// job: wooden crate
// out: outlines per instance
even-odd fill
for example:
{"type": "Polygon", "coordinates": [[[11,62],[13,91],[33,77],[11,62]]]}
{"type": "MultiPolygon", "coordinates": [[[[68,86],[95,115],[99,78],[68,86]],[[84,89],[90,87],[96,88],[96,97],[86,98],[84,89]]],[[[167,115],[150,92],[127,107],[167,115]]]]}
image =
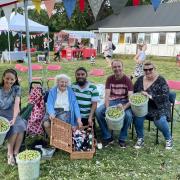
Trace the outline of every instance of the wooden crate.
{"type": "Polygon", "coordinates": [[[94,135],[93,133],[92,146],[92,150],[90,151],[75,151],[74,152],[72,142],[73,144],[72,137],[72,128],[70,124],[63,122],[63,121],[56,118],[51,121],[51,131],[50,144],[55,147],[59,149],[63,150],[70,153],[70,159],[92,159],[95,152],[94,139],[94,135]]]}

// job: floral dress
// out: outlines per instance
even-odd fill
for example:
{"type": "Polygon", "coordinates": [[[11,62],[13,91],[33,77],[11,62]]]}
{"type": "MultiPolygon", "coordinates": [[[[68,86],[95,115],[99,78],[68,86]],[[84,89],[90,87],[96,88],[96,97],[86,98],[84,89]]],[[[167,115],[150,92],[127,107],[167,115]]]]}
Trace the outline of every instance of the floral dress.
{"type": "Polygon", "coordinates": [[[28,123],[27,130],[28,134],[34,134],[32,135],[39,134],[43,134],[44,132],[42,126],[42,121],[45,114],[45,105],[44,98],[42,92],[42,88],[36,87],[34,89],[33,87],[30,93],[29,102],[29,103],[34,104],[33,109],[31,113],[31,115],[28,121],[28,123]]]}

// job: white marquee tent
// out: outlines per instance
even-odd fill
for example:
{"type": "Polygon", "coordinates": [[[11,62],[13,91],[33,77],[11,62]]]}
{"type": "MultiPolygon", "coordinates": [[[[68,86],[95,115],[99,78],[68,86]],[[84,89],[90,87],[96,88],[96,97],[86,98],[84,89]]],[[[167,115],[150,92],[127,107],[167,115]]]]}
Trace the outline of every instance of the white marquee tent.
{"type": "MultiPolygon", "coordinates": [[[[26,17],[22,15],[17,13],[16,15],[14,12],[13,12],[10,17],[9,30],[8,27],[8,22],[6,18],[7,17],[4,17],[0,18],[0,31],[9,31],[7,30],[11,31],[22,32],[26,32],[25,18],[26,17]]],[[[46,32],[46,34],[49,30],[48,31],[48,26],[45,26],[33,21],[29,19],[28,18],[29,27],[29,31],[32,32],[46,32]]]]}

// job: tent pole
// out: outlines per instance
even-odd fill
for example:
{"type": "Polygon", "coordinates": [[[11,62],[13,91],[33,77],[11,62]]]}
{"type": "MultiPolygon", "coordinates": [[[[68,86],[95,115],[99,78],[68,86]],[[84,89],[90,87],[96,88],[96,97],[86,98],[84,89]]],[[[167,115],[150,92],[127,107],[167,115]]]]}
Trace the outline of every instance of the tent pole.
{"type": "Polygon", "coordinates": [[[22,50],[22,31],[21,33],[21,52],[22,50]]]}
{"type": "Polygon", "coordinates": [[[50,62],[50,49],[49,36],[49,29],[48,31],[48,35],[47,33],[48,37],[48,62],[50,62]]]}
{"type": "Polygon", "coordinates": [[[8,26],[8,59],[11,65],[10,54],[10,41],[9,28],[9,23],[8,26]]]}
{"type": "Polygon", "coordinates": [[[28,0],[24,0],[24,7],[25,17],[26,33],[26,39],[27,47],[28,63],[28,74],[29,86],[30,88],[30,84],[32,81],[32,68],[31,61],[30,46],[30,41],[29,30],[28,15],[28,10],[27,8],[28,4],[28,0]]]}

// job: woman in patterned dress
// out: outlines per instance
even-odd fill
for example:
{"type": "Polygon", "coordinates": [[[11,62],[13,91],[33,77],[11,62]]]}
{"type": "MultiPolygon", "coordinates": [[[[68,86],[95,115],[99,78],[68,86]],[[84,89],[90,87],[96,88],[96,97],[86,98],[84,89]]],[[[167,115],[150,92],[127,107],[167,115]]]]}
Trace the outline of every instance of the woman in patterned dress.
{"type": "Polygon", "coordinates": [[[11,165],[15,165],[15,157],[19,152],[20,147],[23,140],[24,132],[26,129],[26,124],[24,120],[19,116],[20,107],[20,103],[21,89],[18,81],[17,72],[13,69],[8,69],[3,72],[2,80],[0,86],[0,116],[2,116],[8,119],[10,123],[10,129],[6,136],[7,141],[8,153],[7,152],[8,158],[8,164],[11,165]]]}
{"type": "MultiPolygon", "coordinates": [[[[171,112],[170,110],[171,106],[169,99],[169,89],[168,85],[166,81],[162,76],[158,74],[155,67],[152,62],[148,61],[143,65],[144,75],[145,73],[145,75],[138,78],[134,86],[134,92],[140,92],[149,98],[148,107],[148,112],[147,119],[151,119],[153,120],[155,125],[162,133],[166,141],[166,145],[165,148],[168,149],[172,149],[173,144],[171,134],[169,129],[168,122],[170,120],[171,112]]],[[[144,121],[146,117],[138,117],[134,116],[134,122],[136,130],[138,140],[135,146],[136,149],[141,148],[144,144],[144,121]]]]}

